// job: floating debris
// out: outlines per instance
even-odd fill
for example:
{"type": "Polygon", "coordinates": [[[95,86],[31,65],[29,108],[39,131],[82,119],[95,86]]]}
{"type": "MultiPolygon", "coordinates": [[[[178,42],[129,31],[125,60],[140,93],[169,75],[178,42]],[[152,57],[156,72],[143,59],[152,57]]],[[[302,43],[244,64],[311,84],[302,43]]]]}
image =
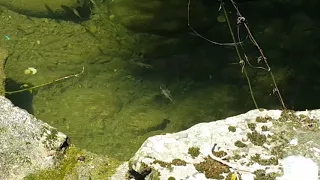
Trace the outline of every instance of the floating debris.
{"type": "Polygon", "coordinates": [[[37,69],[34,68],[34,67],[30,67],[24,70],[24,74],[29,75],[33,75],[37,73],[37,69]]]}

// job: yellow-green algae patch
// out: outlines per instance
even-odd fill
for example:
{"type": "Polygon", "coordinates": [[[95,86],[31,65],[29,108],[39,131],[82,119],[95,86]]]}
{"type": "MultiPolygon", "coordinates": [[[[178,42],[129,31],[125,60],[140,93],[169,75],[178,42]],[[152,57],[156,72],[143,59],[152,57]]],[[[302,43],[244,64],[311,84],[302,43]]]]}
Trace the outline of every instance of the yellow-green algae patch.
{"type": "Polygon", "coordinates": [[[109,179],[116,169],[121,163],[116,160],[105,157],[102,157],[92,153],[84,151],[79,149],[74,146],[70,146],[65,153],[60,154],[56,156],[58,162],[53,168],[45,170],[40,171],[29,175],[24,178],[26,180],[52,180],[52,178],[57,179],[79,179],[79,177],[89,179],[98,179],[100,180],[109,179]]]}
{"type": "Polygon", "coordinates": [[[194,165],[197,171],[201,172],[205,174],[206,178],[219,179],[224,179],[226,178],[222,175],[230,172],[229,167],[219,162],[214,160],[210,157],[206,157],[205,159],[204,157],[204,161],[194,165]]]}
{"type": "Polygon", "coordinates": [[[198,156],[199,156],[200,152],[200,148],[198,147],[190,147],[188,150],[188,154],[190,154],[192,158],[194,158],[198,156]]]}
{"type": "Polygon", "coordinates": [[[243,148],[248,146],[242,142],[243,141],[238,140],[233,144],[236,146],[240,148],[243,148]]]}
{"type": "Polygon", "coordinates": [[[259,116],[256,118],[256,122],[261,123],[265,123],[271,120],[272,120],[272,118],[267,116],[268,117],[263,117],[259,116]]]}
{"type": "Polygon", "coordinates": [[[187,162],[183,161],[185,160],[177,159],[173,159],[172,161],[168,163],[169,162],[166,162],[158,160],[153,161],[153,164],[158,163],[160,166],[165,167],[169,169],[171,169],[173,164],[173,166],[186,166],[187,162]]]}
{"type": "Polygon", "coordinates": [[[236,127],[234,126],[229,126],[228,129],[230,132],[236,132],[236,127]]]}

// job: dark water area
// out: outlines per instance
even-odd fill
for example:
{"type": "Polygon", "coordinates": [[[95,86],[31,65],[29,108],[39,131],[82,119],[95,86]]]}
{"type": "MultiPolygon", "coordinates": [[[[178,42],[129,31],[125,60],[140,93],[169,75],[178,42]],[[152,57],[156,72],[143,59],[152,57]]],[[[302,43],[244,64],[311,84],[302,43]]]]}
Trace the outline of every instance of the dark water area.
{"type": "Polygon", "coordinates": [[[207,40],[222,43],[233,43],[226,20],[229,19],[236,39],[240,38],[239,52],[245,63],[244,67],[251,83],[253,93],[259,108],[274,109],[283,108],[275,91],[275,86],[269,73],[272,72],[286,107],[294,110],[317,109],[320,104],[318,97],[320,82],[318,75],[320,66],[319,47],[318,42],[320,38],[318,9],[320,8],[318,1],[236,1],[238,10],[245,19],[250,31],[266,57],[272,71],[262,70],[268,67],[259,59],[261,55],[258,50],[251,42],[244,25],[238,21],[236,9],[229,1],[225,1],[226,18],[219,2],[191,1],[190,10],[190,21],[193,28],[206,39],[200,37],[187,26],[188,14],[187,7],[188,1],[184,0],[167,3],[155,1],[142,2],[125,0],[115,1],[95,1],[90,6],[91,12],[89,16],[86,7],[85,16],[81,19],[81,9],[75,21],[24,16],[3,8],[0,10],[2,18],[0,23],[6,25],[0,30],[1,34],[10,36],[10,40],[3,38],[0,43],[10,51],[10,55],[5,65],[5,72],[7,77],[6,88],[8,92],[23,89],[26,83],[29,87],[40,86],[34,90],[6,95],[14,103],[68,135],[72,143],[79,147],[96,153],[103,154],[122,160],[128,160],[147,138],[154,135],[180,131],[188,128],[197,123],[214,121],[256,108],[250,94],[250,89],[234,45],[217,45],[207,40]],[[34,74],[26,74],[26,70],[31,67],[38,71],[34,74]]]}

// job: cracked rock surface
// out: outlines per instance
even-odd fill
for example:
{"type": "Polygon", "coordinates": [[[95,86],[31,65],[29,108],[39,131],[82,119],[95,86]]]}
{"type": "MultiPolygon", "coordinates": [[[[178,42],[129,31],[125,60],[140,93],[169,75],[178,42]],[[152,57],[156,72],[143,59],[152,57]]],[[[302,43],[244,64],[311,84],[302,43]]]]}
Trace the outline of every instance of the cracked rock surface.
{"type": "Polygon", "coordinates": [[[54,128],[43,122],[38,120],[24,110],[14,106],[9,100],[4,97],[0,96],[0,173],[0,179],[21,179],[30,173],[32,173],[52,166],[55,162],[54,155],[61,151],[61,148],[67,139],[66,135],[58,131],[54,128]]]}
{"type": "MultiPolygon", "coordinates": [[[[320,111],[316,110],[299,112],[275,110],[253,110],[244,114],[208,123],[201,123],[181,132],[163,135],[154,136],[147,139],[141,147],[129,161],[127,175],[132,178],[142,177],[146,179],[194,179],[198,180],[215,179],[230,179],[234,176],[237,176],[243,180],[251,180],[264,178],[273,179],[286,179],[285,175],[292,178],[292,169],[307,169],[305,168],[298,168],[293,164],[285,164],[284,159],[290,156],[299,162],[301,158],[307,158],[306,162],[312,161],[314,167],[311,173],[316,173],[320,162],[320,139],[315,137],[320,137],[319,125],[320,111]],[[287,172],[283,173],[285,165],[287,172]]],[[[304,173],[311,174],[308,172],[299,172],[295,171],[294,173],[304,173]]],[[[116,177],[120,177],[119,172],[116,177]]]]}

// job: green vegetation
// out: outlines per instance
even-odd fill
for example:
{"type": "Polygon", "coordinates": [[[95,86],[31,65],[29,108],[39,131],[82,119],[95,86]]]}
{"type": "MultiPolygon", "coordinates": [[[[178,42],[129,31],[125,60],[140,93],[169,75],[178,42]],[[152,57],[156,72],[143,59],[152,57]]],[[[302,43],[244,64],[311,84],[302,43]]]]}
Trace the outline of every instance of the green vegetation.
{"type": "MultiPolygon", "coordinates": [[[[123,161],[129,159],[147,137],[158,134],[180,131],[200,122],[215,120],[243,112],[254,107],[277,108],[292,107],[299,109],[319,106],[317,101],[310,102],[310,98],[318,97],[320,80],[315,79],[320,65],[317,55],[319,47],[315,44],[318,40],[319,17],[312,15],[318,13],[319,4],[313,5],[311,1],[297,1],[251,2],[253,12],[244,18],[250,23],[250,29],[239,37],[243,43],[236,46],[237,54],[233,54],[234,48],[209,44],[197,36],[190,36],[190,30],[185,23],[187,16],[185,4],[173,0],[170,5],[151,1],[139,7],[129,0],[125,0],[114,4],[104,1],[94,5],[90,19],[80,22],[36,18],[23,16],[2,8],[0,10],[2,17],[0,34],[8,36],[10,40],[1,37],[0,44],[8,49],[10,55],[5,64],[5,70],[7,79],[6,92],[19,90],[22,84],[30,84],[34,87],[42,86],[39,91],[31,93],[29,101],[25,96],[16,99],[11,97],[12,102],[30,102],[34,111],[34,115],[69,135],[78,148],[84,148],[96,153],[109,155],[123,161]],[[159,89],[163,84],[171,91],[174,104],[165,102],[159,89]],[[72,74],[76,75],[85,64],[84,73],[67,81],[54,81],[72,74]],[[22,71],[28,67],[35,67],[40,71],[35,75],[26,76],[22,71]],[[254,39],[249,33],[256,35],[253,47],[263,47],[255,51],[249,41],[254,39]],[[155,128],[167,118],[171,122],[160,128],[155,128]],[[272,11],[276,6],[285,9],[278,14],[272,11]],[[286,101],[281,99],[283,93],[292,99],[286,101]],[[306,7],[297,13],[298,7],[306,7]],[[133,33],[125,28],[137,30],[133,33]],[[240,38],[249,36],[246,40],[240,38]]],[[[211,5],[194,4],[191,14],[193,27],[203,29],[203,36],[214,41],[229,42],[228,28],[223,23],[228,23],[230,32],[235,32],[236,13],[224,14],[212,11],[211,5]]],[[[317,131],[318,122],[302,116],[296,117],[284,113],[279,121],[290,121],[295,126],[308,130],[317,131]]],[[[267,142],[267,137],[257,132],[255,123],[247,124],[252,132],[247,135],[253,144],[261,145],[267,142]]],[[[272,152],[280,157],[284,155],[279,144],[272,152]]],[[[256,123],[266,123],[272,119],[266,117],[257,117],[256,123]]],[[[227,4],[227,12],[236,12],[232,4],[227,4]]],[[[48,140],[56,138],[54,130],[48,137],[48,140]]],[[[237,128],[230,125],[229,132],[237,132],[237,128]]],[[[237,34],[232,34],[234,43],[238,41],[237,34]]],[[[243,2],[241,12],[246,10],[246,2],[243,2]]],[[[239,141],[234,144],[241,148],[244,144],[239,141]]],[[[197,151],[192,149],[191,156],[196,157],[197,151]]],[[[0,74],[0,95],[1,89],[3,76],[0,74]]],[[[261,126],[262,131],[268,131],[267,126],[261,126]]],[[[239,26],[244,28],[245,23],[240,22],[239,26]]],[[[34,5],[35,0],[27,6],[34,5]]]]}
{"type": "Polygon", "coordinates": [[[280,175],[276,173],[266,173],[265,170],[257,170],[254,172],[255,176],[254,180],[275,180],[277,176],[278,178],[280,175]]]}
{"type": "Polygon", "coordinates": [[[190,154],[192,158],[193,158],[197,157],[200,153],[200,148],[198,147],[190,147],[188,150],[188,154],[190,154]]]}
{"type": "Polygon", "coordinates": [[[256,125],[255,123],[248,123],[248,127],[251,131],[255,131],[256,125]]]}
{"type": "Polygon", "coordinates": [[[255,156],[253,156],[252,155],[251,160],[260,164],[261,165],[278,165],[278,159],[276,157],[272,157],[268,159],[262,159],[260,154],[255,154],[255,156]]]}
{"type": "Polygon", "coordinates": [[[207,178],[218,179],[225,179],[225,178],[222,174],[230,172],[229,167],[216,161],[209,157],[206,157],[203,162],[197,163],[199,164],[194,164],[195,168],[200,172],[204,173],[207,178]]]}
{"type": "Polygon", "coordinates": [[[56,158],[58,159],[58,163],[52,168],[47,170],[43,170],[36,173],[30,174],[23,179],[28,180],[51,180],[53,176],[56,179],[63,179],[67,178],[72,179],[76,179],[80,175],[88,177],[90,179],[108,179],[112,175],[119,164],[119,162],[108,158],[103,158],[85,151],[80,150],[73,146],[72,146],[66,150],[65,154],[58,154],[56,158]],[[79,156],[83,156],[86,157],[84,161],[78,161],[79,156]],[[94,168],[91,166],[94,165],[94,168]]]}
{"type": "Polygon", "coordinates": [[[269,117],[262,117],[259,116],[256,118],[256,122],[259,123],[265,123],[271,120],[271,118],[269,117]]]}
{"type": "Polygon", "coordinates": [[[247,133],[247,136],[249,139],[254,145],[261,146],[265,143],[267,138],[266,137],[265,135],[261,134],[256,131],[251,132],[253,133],[247,133]]]}
{"type": "Polygon", "coordinates": [[[228,129],[230,132],[236,132],[236,127],[234,126],[229,126],[228,129]]]}
{"type": "Polygon", "coordinates": [[[243,148],[248,146],[241,141],[237,140],[234,144],[236,146],[240,148],[243,148]]]}

